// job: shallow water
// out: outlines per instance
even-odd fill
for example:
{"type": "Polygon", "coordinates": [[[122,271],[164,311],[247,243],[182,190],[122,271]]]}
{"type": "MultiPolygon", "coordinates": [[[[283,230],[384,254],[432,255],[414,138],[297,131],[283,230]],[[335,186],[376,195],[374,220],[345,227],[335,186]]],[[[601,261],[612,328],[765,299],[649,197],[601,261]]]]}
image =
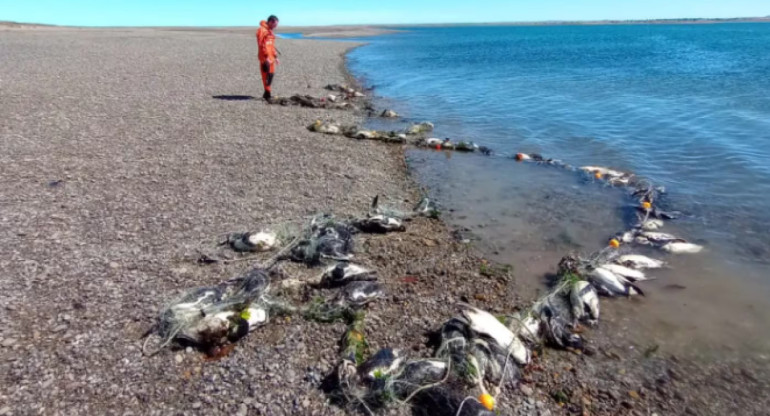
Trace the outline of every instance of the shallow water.
{"type": "MultiPolygon", "coordinates": [[[[770,78],[770,24],[728,24],[724,25],[680,25],[431,28],[371,39],[371,44],[349,54],[350,68],[381,96],[379,105],[392,108],[412,120],[431,120],[437,124],[436,136],[472,140],[497,150],[498,158],[415,150],[409,153],[409,162],[419,180],[427,185],[448,211],[450,224],[471,229],[482,240],[477,243],[494,259],[515,264],[519,282],[532,296],[545,289],[546,274],[554,272],[559,258],[571,250],[589,254],[606,244],[608,238],[624,228],[632,208],[624,190],[609,188],[569,171],[531,164],[518,164],[504,156],[519,152],[537,152],[575,164],[610,166],[635,173],[667,188],[664,204],[687,215],[664,229],[707,247],[703,254],[671,258],[672,269],[657,273],[658,281],[644,284],[650,293],[643,302],[610,302],[608,308],[616,314],[606,320],[612,325],[630,320],[636,330],[627,332],[630,339],[658,339],[670,349],[686,348],[693,337],[712,348],[768,347],[764,334],[770,329],[770,279],[770,239],[766,225],[770,219],[770,98],[766,85],[770,78]]],[[[396,129],[404,122],[373,121],[396,129]]]]}

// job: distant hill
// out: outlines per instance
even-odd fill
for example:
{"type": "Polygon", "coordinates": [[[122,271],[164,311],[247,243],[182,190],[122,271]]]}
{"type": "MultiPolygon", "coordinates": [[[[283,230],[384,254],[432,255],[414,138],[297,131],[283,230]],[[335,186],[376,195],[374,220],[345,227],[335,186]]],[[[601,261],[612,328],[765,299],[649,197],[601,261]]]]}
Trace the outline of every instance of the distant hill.
{"type": "Polygon", "coordinates": [[[47,28],[57,27],[56,26],[50,25],[40,24],[22,23],[10,21],[0,21],[0,29],[24,29],[47,28]]]}

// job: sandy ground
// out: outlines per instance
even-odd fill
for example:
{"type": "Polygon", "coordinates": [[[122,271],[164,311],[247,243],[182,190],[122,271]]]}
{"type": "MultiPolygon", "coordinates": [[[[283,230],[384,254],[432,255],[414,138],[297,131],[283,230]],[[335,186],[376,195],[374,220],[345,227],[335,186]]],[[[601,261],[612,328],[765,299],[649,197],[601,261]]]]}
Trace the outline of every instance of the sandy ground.
{"type": "MultiPolygon", "coordinates": [[[[418,198],[404,167],[403,149],[378,143],[312,134],[304,127],[317,118],[353,123],[362,121],[352,113],[271,106],[249,97],[261,96],[253,35],[227,32],[118,29],[11,31],[0,36],[0,303],[0,414],[118,414],[122,415],[213,414],[345,414],[319,388],[334,366],[342,327],[288,319],[275,320],[246,337],[227,358],[208,363],[198,351],[168,350],[148,359],[140,354],[140,337],[153,323],[160,307],[182,289],[218,283],[248,269],[248,262],[206,266],[197,264],[198,249],[212,246],[223,233],[253,229],[331,210],[340,215],[361,214],[376,193],[392,204],[408,207],[418,198]]],[[[598,329],[588,355],[549,351],[524,373],[524,388],[506,392],[499,413],[523,415],[576,414],[766,414],[768,377],[763,366],[729,362],[698,362],[629,350],[598,329]]],[[[430,356],[426,335],[455,313],[455,302],[467,300],[493,312],[507,312],[532,300],[517,298],[516,281],[480,275],[479,256],[452,239],[442,222],[420,219],[410,224],[406,233],[359,238],[356,253],[360,263],[377,269],[389,295],[370,307],[366,332],[373,349],[386,346],[405,348],[411,356],[430,356]]],[[[340,56],[354,43],[281,40],[282,62],[274,87],[279,95],[324,93],[321,86],[345,81],[340,56]]],[[[294,302],[329,294],[314,291],[286,294],[294,302]]],[[[286,275],[299,276],[316,273],[294,265],[283,266],[286,275]]],[[[391,408],[385,414],[410,414],[409,408],[391,408]]]]}
{"type": "MultiPolygon", "coordinates": [[[[325,372],[331,368],[340,332],[324,328],[312,331],[300,324],[278,324],[273,332],[251,337],[230,360],[202,369],[198,355],[183,355],[179,365],[171,353],[145,360],[139,353],[139,336],[148,328],[161,305],[180,289],[216,283],[243,272],[246,262],[226,268],[202,268],[194,264],[195,250],[202,242],[213,243],[222,233],[297,219],[331,208],[338,214],[361,214],[377,192],[397,202],[407,197],[403,164],[392,149],[371,142],[352,145],[347,139],[318,137],[304,128],[313,120],[329,116],[326,112],[269,106],[260,101],[214,99],[221,95],[262,95],[253,36],[143,30],[69,31],[15,32],[0,36],[0,102],[0,248],[0,298],[2,403],[14,413],[106,414],[110,413],[169,414],[202,406],[228,415],[237,412],[245,399],[258,397],[270,406],[289,410],[310,400],[325,403],[316,386],[303,380],[309,365],[320,366],[319,355],[327,358],[325,372]]],[[[283,65],[276,79],[276,92],[320,94],[325,84],[343,82],[340,55],[353,44],[282,42],[283,65]]],[[[355,123],[355,116],[338,112],[335,117],[355,123]]]]}

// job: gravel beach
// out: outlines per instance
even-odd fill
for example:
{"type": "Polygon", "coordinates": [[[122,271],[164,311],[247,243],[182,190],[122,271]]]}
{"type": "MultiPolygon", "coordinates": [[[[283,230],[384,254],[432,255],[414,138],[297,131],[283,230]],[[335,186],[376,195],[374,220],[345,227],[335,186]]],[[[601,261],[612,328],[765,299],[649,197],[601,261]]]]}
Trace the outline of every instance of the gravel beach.
{"type": "MultiPolygon", "coordinates": [[[[50,29],[1,32],[0,36],[0,415],[189,415],[200,414],[337,415],[348,411],[331,403],[320,386],[335,365],[344,325],[278,318],[244,338],[227,357],[209,362],[199,351],[167,349],[150,358],[141,355],[141,337],[154,323],[160,308],[182,290],[221,282],[248,270],[250,262],[198,265],[200,250],[214,249],[221,235],[304,219],[323,211],[343,216],[363,214],[373,197],[408,210],[420,197],[406,170],[402,146],[314,134],[305,127],[316,119],[362,124],[362,118],[350,112],[267,105],[262,101],[254,35],[229,32],[138,29],[50,29]]],[[[619,347],[601,327],[586,336],[593,341],[588,355],[549,350],[524,372],[523,388],[507,392],[500,404],[500,414],[767,414],[768,363],[700,362],[619,347]]],[[[469,246],[456,242],[443,222],[421,218],[409,223],[405,233],[357,237],[356,257],[362,265],[377,269],[388,295],[369,307],[366,330],[371,348],[398,347],[413,356],[429,356],[428,335],[455,314],[457,301],[471,302],[493,313],[509,312],[533,300],[517,298],[515,280],[500,273],[482,273],[481,257],[469,246]]],[[[347,82],[342,55],[356,43],[280,39],[281,62],[274,86],[275,95],[326,95],[323,85],[347,82]]],[[[283,295],[296,303],[329,294],[321,290],[301,290],[283,295]]],[[[288,263],[279,269],[287,277],[307,277],[318,272],[288,263]]],[[[386,414],[412,414],[407,407],[393,407],[386,414]]]]}

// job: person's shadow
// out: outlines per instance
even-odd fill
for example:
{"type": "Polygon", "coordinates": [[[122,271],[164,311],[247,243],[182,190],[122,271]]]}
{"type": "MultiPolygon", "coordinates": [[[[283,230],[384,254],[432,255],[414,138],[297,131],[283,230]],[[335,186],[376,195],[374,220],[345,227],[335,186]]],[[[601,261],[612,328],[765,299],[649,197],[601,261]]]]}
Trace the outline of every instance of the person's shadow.
{"type": "Polygon", "coordinates": [[[229,101],[241,101],[252,100],[256,99],[255,97],[247,95],[214,95],[216,96],[212,96],[212,98],[220,100],[229,101]]]}

